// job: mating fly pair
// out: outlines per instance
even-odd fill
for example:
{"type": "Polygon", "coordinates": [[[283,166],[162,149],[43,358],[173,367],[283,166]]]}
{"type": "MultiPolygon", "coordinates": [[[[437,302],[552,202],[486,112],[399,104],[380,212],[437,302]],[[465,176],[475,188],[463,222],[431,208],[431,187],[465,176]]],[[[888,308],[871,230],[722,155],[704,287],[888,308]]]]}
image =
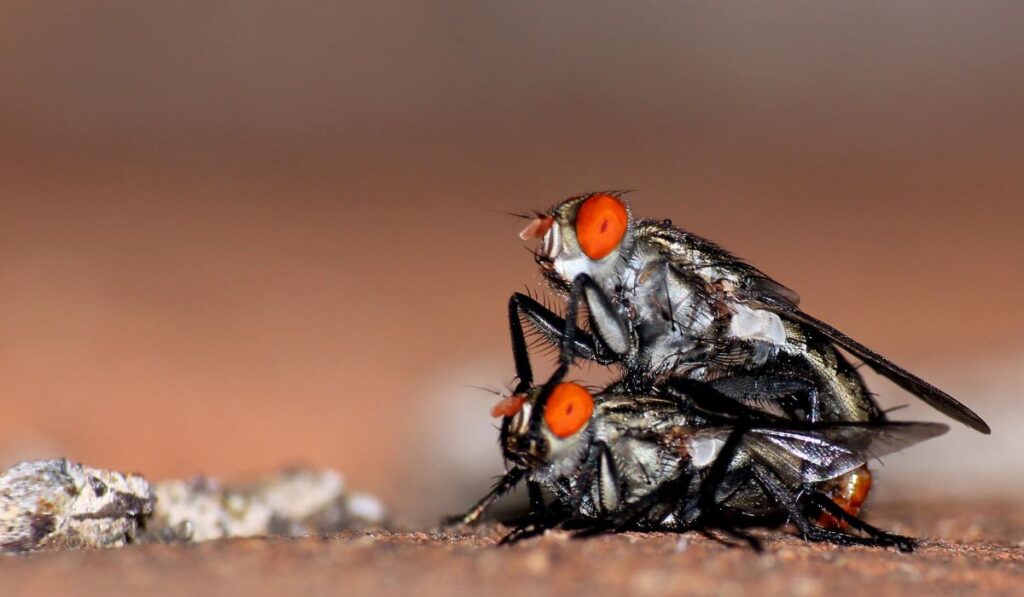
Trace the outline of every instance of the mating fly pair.
{"type": "Polygon", "coordinates": [[[707,516],[692,504],[728,506],[726,475],[736,468],[757,479],[754,501],[733,498],[737,511],[751,513],[768,505],[784,509],[805,536],[814,538],[795,516],[795,498],[812,485],[809,495],[829,494],[841,512],[821,516],[827,527],[851,524],[871,485],[865,461],[886,452],[880,444],[898,449],[940,433],[944,428],[887,423],[856,370],[835,347],[840,346],[941,411],[984,433],[989,429],[980,418],[950,396],[798,308],[798,295],[710,242],[656,220],[634,221],[621,193],[595,193],[569,199],[534,220],[521,236],[543,240],[535,256],[553,288],[569,295],[564,319],[525,295],[515,294],[508,305],[519,382],[503,423],[502,443],[507,459],[529,466],[514,466],[499,489],[529,472],[536,511],[539,484],[572,489],[562,496],[579,511],[605,521],[624,493],[643,493],[645,486],[658,488],[626,508],[632,518],[648,516],[648,521],[685,520],[694,512],[707,516]],[[592,428],[605,430],[569,450],[545,428],[549,401],[575,355],[621,368],[621,380],[597,396],[591,421],[560,441],[592,428]],[[561,350],[561,367],[541,389],[533,389],[521,320],[561,350]],[[859,464],[825,465],[824,472],[805,474],[814,464],[801,444],[809,442],[847,452],[843,463],[859,460],[859,464]],[[733,419],[691,418],[695,392],[715,410],[733,411],[733,419]],[[616,449],[635,454],[645,483],[622,473],[631,466],[612,457],[616,449]],[[671,438],[689,436],[697,428],[706,440],[682,450],[671,438]],[[773,450],[755,449],[756,439],[786,432],[801,439],[761,441],[773,450]],[[587,305],[589,332],[576,329],[578,303],[587,305]],[[796,459],[800,473],[788,476],[779,472],[796,459]],[[693,478],[704,477],[698,499],[692,488],[693,478]],[[662,519],[667,493],[674,512],[662,519]],[[640,516],[636,503],[658,507],[640,516]],[[709,452],[709,446],[718,446],[712,459],[692,457],[709,452]],[[525,440],[537,444],[525,452],[517,447],[525,440]],[[555,470],[542,473],[536,469],[556,463],[555,470]],[[599,491],[599,499],[582,497],[588,492],[599,491]],[[775,486],[763,471],[774,471],[775,486]],[[609,497],[612,486],[617,486],[616,500],[609,497]],[[576,458],[564,463],[563,452],[576,458]],[[606,412],[605,403],[620,405],[606,412]]]}
{"type": "Polygon", "coordinates": [[[913,539],[884,532],[862,521],[833,499],[844,477],[869,461],[944,433],[948,427],[934,423],[802,424],[750,409],[701,382],[665,385],[644,396],[629,393],[619,381],[595,393],[575,383],[562,381],[566,370],[563,366],[542,386],[534,386],[527,356],[517,351],[517,372],[523,392],[503,399],[491,413],[502,418],[500,443],[509,469],[494,488],[459,520],[463,523],[474,523],[492,503],[525,479],[530,494],[531,512],[505,540],[517,540],[559,525],[589,533],[608,530],[721,530],[758,545],[742,528],[757,524],[776,525],[789,520],[804,539],[848,545],[893,546],[906,552],[914,548],[913,539]],[[850,528],[863,534],[840,533],[836,528],[850,528]],[[544,493],[553,497],[547,504],[544,493]]]}

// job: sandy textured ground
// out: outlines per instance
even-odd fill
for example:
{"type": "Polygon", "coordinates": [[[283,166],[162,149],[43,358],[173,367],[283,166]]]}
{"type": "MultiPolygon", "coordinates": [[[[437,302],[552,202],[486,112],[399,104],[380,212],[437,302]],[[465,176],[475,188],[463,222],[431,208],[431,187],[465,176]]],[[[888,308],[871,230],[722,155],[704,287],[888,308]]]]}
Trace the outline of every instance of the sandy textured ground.
{"type": "Polygon", "coordinates": [[[144,545],[106,552],[48,553],[0,558],[0,573],[6,594],[123,594],[128,591],[162,594],[488,594],[659,593],[665,591],[687,591],[700,594],[781,593],[803,595],[894,593],[1019,593],[1024,584],[1024,512],[1008,504],[958,503],[923,506],[896,504],[875,510],[870,519],[894,530],[929,537],[915,554],[901,554],[888,550],[810,545],[781,534],[767,533],[763,555],[744,548],[731,548],[695,535],[631,534],[576,541],[559,532],[509,547],[493,546],[502,529],[488,526],[471,535],[431,532],[356,534],[296,540],[272,539],[229,540],[189,546],[144,545]]]}

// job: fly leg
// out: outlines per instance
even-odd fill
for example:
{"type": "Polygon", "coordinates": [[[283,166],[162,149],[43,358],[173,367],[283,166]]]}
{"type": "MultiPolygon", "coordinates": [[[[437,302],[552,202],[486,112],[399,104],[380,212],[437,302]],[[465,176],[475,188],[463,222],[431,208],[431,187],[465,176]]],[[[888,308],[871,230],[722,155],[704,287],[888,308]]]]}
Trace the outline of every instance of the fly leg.
{"type": "Polygon", "coordinates": [[[820,421],[821,411],[817,389],[814,384],[803,379],[776,375],[770,373],[763,375],[734,375],[716,379],[710,382],[712,388],[741,404],[762,403],[769,401],[777,402],[779,407],[787,415],[814,423],[820,421]],[[805,416],[799,416],[798,409],[803,409],[805,416]]]}
{"type": "Polygon", "coordinates": [[[707,475],[700,485],[696,499],[696,516],[691,518],[690,527],[704,535],[713,539],[718,539],[709,533],[711,529],[716,529],[746,543],[755,551],[763,551],[762,543],[755,537],[737,528],[719,515],[718,492],[725,481],[740,444],[748,429],[738,422],[719,451],[707,475]]]}
{"type": "Polygon", "coordinates": [[[533,385],[533,376],[527,344],[520,317],[521,303],[526,299],[533,300],[516,292],[510,299],[508,306],[508,317],[515,368],[518,382],[512,394],[523,394],[533,385]]]}
{"type": "MultiPolygon", "coordinates": [[[[541,533],[555,523],[555,517],[544,501],[543,494],[539,483],[535,481],[527,481],[527,487],[530,505],[530,509],[527,514],[515,522],[513,530],[501,540],[500,544],[509,543],[541,533]]],[[[557,508],[561,505],[555,503],[552,507],[557,508]]]]}
{"type": "Polygon", "coordinates": [[[811,502],[813,506],[847,524],[852,528],[862,532],[875,541],[875,545],[883,547],[892,546],[902,552],[911,552],[917,547],[917,541],[913,538],[891,533],[878,528],[849,513],[833,501],[815,491],[811,496],[811,502]]]}
{"type": "Polygon", "coordinates": [[[894,545],[892,543],[882,542],[874,538],[866,538],[826,529],[815,525],[805,514],[790,491],[777,476],[762,465],[756,465],[752,468],[755,479],[762,487],[788,514],[789,521],[795,525],[801,537],[805,540],[815,542],[826,542],[838,545],[884,546],[894,545]]]}
{"type": "Polygon", "coordinates": [[[550,529],[557,527],[568,519],[568,513],[565,508],[559,507],[552,509],[546,509],[542,515],[536,516],[530,516],[524,521],[518,524],[506,535],[499,541],[498,545],[509,545],[528,538],[540,535],[550,529]]]}
{"type": "MultiPolygon", "coordinates": [[[[558,367],[541,389],[533,407],[530,424],[532,430],[539,430],[543,412],[548,398],[556,385],[561,382],[576,356],[578,330],[577,321],[580,297],[588,301],[592,320],[598,327],[601,340],[613,350],[623,355],[628,349],[628,325],[619,317],[607,296],[588,274],[580,274],[575,278],[567,305],[561,342],[558,367]],[[600,331],[603,327],[608,330],[609,336],[600,331]]],[[[532,379],[525,339],[518,316],[520,303],[525,296],[513,295],[509,308],[510,325],[512,332],[517,374],[532,379]]],[[[526,387],[521,379],[517,388],[526,387]]]]}
{"type": "Polygon", "coordinates": [[[569,512],[561,503],[556,502],[550,507],[545,507],[543,511],[531,511],[529,515],[517,523],[508,534],[499,541],[497,545],[511,545],[520,541],[541,535],[550,528],[554,528],[569,519],[569,512]]]}
{"type": "MultiPolygon", "coordinates": [[[[573,291],[568,302],[560,348],[559,365],[547,382],[542,386],[533,406],[530,424],[531,432],[539,437],[542,418],[547,401],[556,385],[560,383],[565,376],[576,355],[575,349],[577,330],[576,322],[578,309],[578,285],[580,289],[590,277],[582,274],[575,279],[581,283],[573,285],[573,291]]],[[[521,325],[511,300],[509,312],[516,362],[518,376],[526,372],[532,381],[532,376],[521,325]],[[523,349],[520,353],[516,348],[516,341],[523,339],[523,349]]],[[[522,378],[518,385],[523,385],[522,378]]],[[[512,300],[517,300],[514,294],[512,300]]]]}
{"type": "Polygon", "coordinates": [[[716,524],[713,526],[704,526],[694,529],[703,536],[709,539],[723,544],[729,547],[735,547],[735,544],[725,540],[713,533],[712,529],[717,530],[733,538],[746,544],[754,551],[760,553],[764,551],[764,547],[759,539],[753,535],[736,527],[725,524],[716,524]]]}
{"type": "MultiPolygon", "coordinates": [[[[515,293],[510,297],[508,307],[508,317],[513,351],[519,383],[516,389],[516,393],[523,391],[532,383],[532,370],[529,362],[527,338],[523,328],[523,321],[554,346],[562,348],[566,325],[566,320],[531,297],[520,293],[515,293]]],[[[610,364],[615,360],[608,356],[600,347],[596,337],[592,334],[577,334],[573,339],[573,353],[577,356],[603,364],[610,364]]]]}
{"type": "Polygon", "coordinates": [[[579,274],[574,278],[567,303],[560,355],[562,363],[570,363],[574,355],[574,343],[579,330],[577,321],[579,302],[585,300],[596,335],[615,355],[622,356],[630,350],[630,337],[628,324],[620,315],[603,289],[587,274],[579,274]]]}
{"type": "Polygon", "coordinates": [[[576,534],[575,537],[581,538],[595,535],[609,531],[615,531],[619,532],[636,529],[641,518],[650,513],[654,507],[673,501],[677,501],[679,496],[685,495],[691,481],[691,476],[687,474],[681,474],[663,483],[637,500],[607,517],[598,523],[576,534]]]}
{"type": "Polygon", "coordinates": [[[701,484],[698,492],[697,501],[698,514],[696,520],[698,521],[703,517],[711,515],[717,508],[717,493],[724,481],[741,442],[746,432],[746,428],[737,423],[719,451],[707,475],[701,484]]]}
{"type": "Polygon", "coordinates": [[[451,517],[445,521],[448,524],[472,524],[478,521],[483,514],[494,502],[507,493],[524,477],[526,470],[521,468],[516,467],[508,471],[495,485],[491,490],[463,515],[451,517]]]}
{"type": "Polygon", "coordinates": [[[535,536],[542,534],[548,529],[556,527],[568,519],[568,511],[562,503],[556,500],[550,507],[544,503],[543,495],[539,483],[529,480],[527,485],[531,507],[530,513],[523,519],[519,521],[509,533],[499,541],[499,545],[508,545],[535,536]]]}
{"type": "Polygon", "coordinates": [[[527,487],[531,510],[531,513],[538,514],[545,514],[547,510],[547,507],[544,501],[542,490],[539,483],[535,481],[527,481],[527,487]]]}

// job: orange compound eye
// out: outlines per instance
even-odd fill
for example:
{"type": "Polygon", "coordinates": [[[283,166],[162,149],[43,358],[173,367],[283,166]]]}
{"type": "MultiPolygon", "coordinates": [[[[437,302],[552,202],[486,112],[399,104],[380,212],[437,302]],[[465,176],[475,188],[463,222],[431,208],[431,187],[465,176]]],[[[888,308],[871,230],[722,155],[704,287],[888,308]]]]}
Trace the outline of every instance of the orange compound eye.
{"type": "Polygon", "coordinates": [[[561,383],[554,388],[545,407],[544,418],[547,427],[558,437],[564,439],[578,432],[587,422],[593,413],[594,405],[592,396],[586,389],[576,383],[561,383]]]}
{"type": "Polygon", "coordinates": [[[584,253],[593,260],[599,260],[611,253],[619,244],[625,235],[628,221],[628,213],[625,206],[619,199],[607,194],[597,194],[586,199],[579,207],[576,218],[575,229],[579,244],[584,253]]]}

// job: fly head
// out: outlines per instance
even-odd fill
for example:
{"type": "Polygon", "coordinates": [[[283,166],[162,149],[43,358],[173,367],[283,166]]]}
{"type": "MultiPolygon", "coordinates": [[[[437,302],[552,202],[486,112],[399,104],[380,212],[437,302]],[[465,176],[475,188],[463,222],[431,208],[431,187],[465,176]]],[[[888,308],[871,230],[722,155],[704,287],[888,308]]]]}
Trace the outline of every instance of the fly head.
{"type": "Polygon", "coordinates": [[[536,260],[546,278],[557,289],[568,291],[571,281],[584,272],[597,280],[613,280],[618,278],[619,269],[628,257],[632,247],[634,223],[629,206],[623,199],[624,191],[590,193],[565,200],[534,220],[520,235],[524,240],[537,239],[542,243],[535,251],[536,260]]]}
{"type": "Polygon", "coordinates": [[[594,410],[594,398],[588,390],[575,383],[565,382],[554,386],[546,399],[541,400],[541,387],[533,387],[525,393],[503,399],[491,412],[496,416],[502,416],[501,445],[505,459],[524,468],[537,469],[554,465],[559,467],[575,463],[587,449],[592,436],[592,418],[594,410]],[[535,417],[534,412],[537,407],[542,409],[535,417]]]}

